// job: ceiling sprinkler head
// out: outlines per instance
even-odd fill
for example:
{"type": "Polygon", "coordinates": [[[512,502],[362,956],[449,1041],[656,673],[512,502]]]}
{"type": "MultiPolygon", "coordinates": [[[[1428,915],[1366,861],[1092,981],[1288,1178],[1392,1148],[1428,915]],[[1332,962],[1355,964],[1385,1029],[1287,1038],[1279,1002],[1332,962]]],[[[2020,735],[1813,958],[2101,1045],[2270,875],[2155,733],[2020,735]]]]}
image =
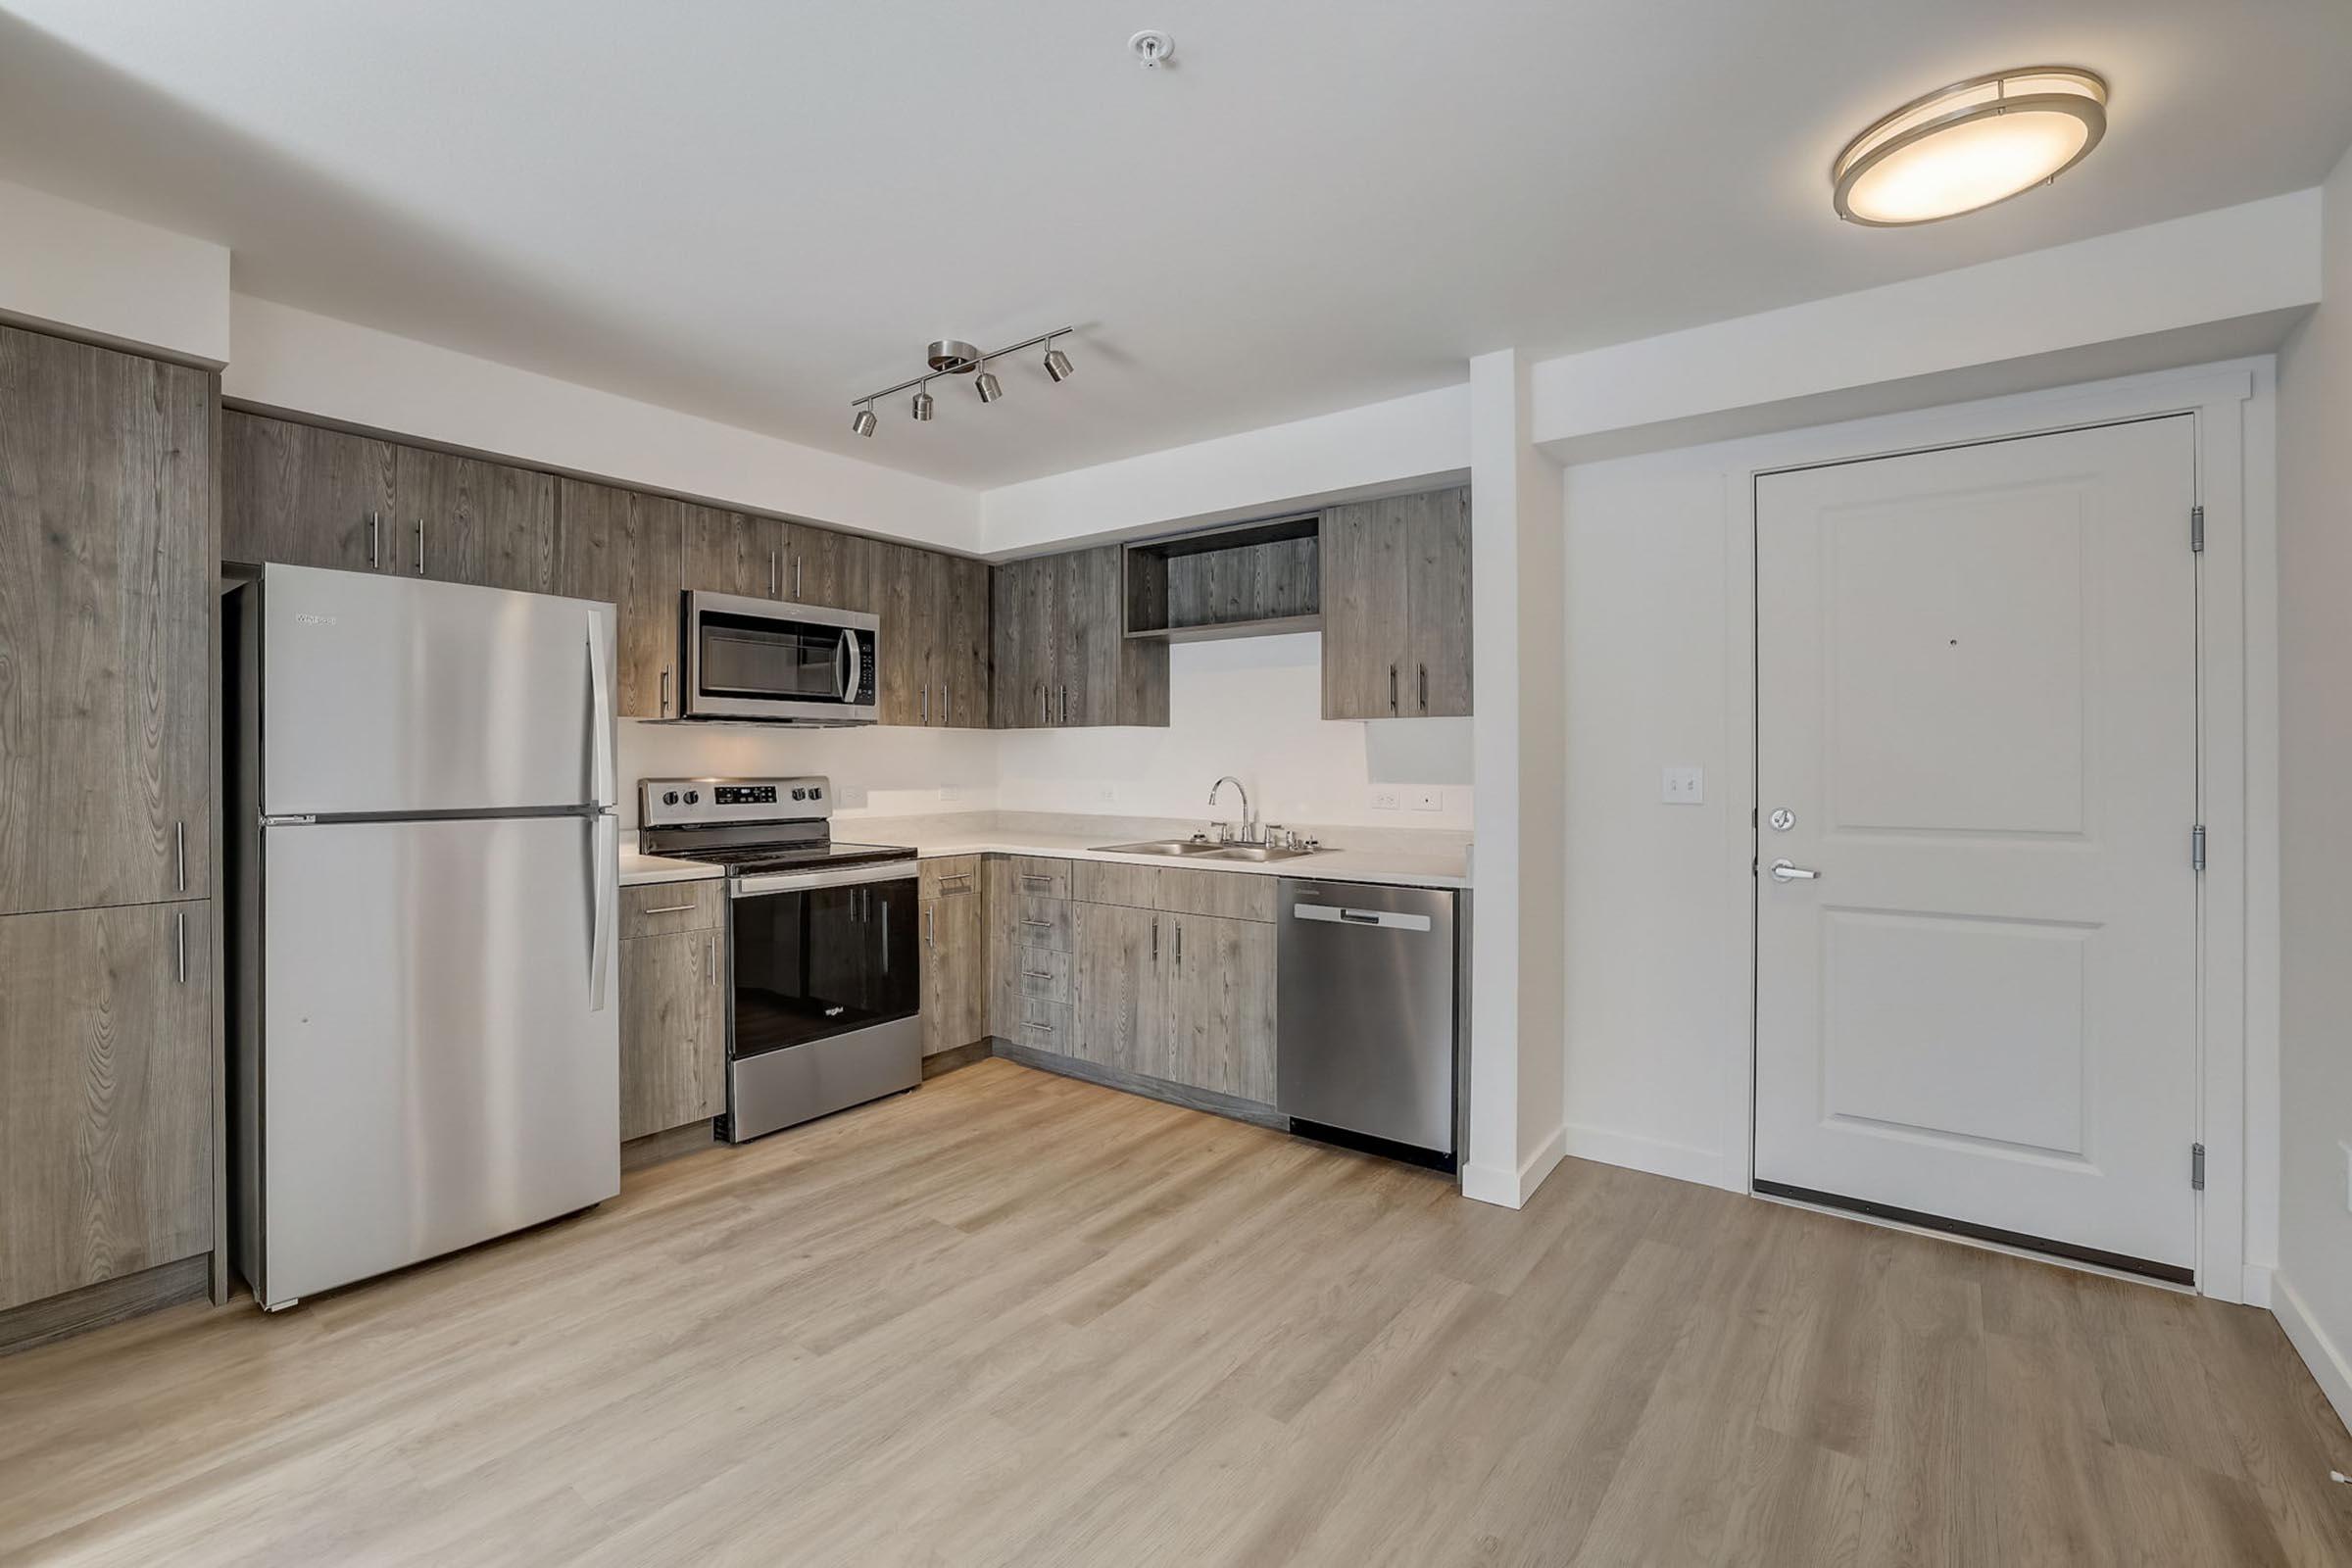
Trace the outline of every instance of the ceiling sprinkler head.
{"type": "Polygon", "coordinates": [[[1172,57],[1175,46],[1171,35],[1161,29],[1145,29],[1135,33],[1129,40],[1128,47],[1145,69],[1154,70],[1172,57]]]}

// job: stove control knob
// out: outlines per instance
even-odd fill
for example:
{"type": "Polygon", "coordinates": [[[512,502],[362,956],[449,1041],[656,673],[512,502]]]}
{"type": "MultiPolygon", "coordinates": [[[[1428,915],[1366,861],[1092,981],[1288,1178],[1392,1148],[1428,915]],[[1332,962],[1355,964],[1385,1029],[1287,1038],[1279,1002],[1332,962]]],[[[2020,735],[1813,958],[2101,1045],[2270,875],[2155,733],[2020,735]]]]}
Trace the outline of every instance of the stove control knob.
{"type": "Polygon", "coordinates": [[[667,806],[676,806],[680,799],[678,792],[672,790],[664,793],[662,797],[662,803],[667,806]]]}
{"type": "Polygon", "coordinates": [[[683,798],[686,805],[692,806],[699,803],[699,792],[692,790],[686,791],[683,798]]]}
{"type": "Polygon", "coordinates": [[[811,801],[820,800],[823,798],[823,791],[821,787],[811,788],[808,791],[808,797],[811,801]]]}
{"type": "Polygon", "coordinates": [[[792,798],[796,801],[805,801],[808,797],[808,791],[803,788],[795,788],[792,792],[792,798]]]}

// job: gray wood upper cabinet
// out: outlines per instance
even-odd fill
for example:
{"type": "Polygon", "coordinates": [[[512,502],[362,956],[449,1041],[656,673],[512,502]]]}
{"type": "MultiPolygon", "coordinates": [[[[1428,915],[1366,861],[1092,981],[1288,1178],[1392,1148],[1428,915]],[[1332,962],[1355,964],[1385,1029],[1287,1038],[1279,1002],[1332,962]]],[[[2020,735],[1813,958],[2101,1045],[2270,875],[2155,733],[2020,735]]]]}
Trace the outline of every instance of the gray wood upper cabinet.
{"type": "Polygon", "coordinates": [[[12,328],[0,328],[0,913],[201,898],[210,887],[210,631],[214,603],[212,384],[207,373],[12,328]]]}
{"type": "Polygon", "coordinates": [[[993,597],[993,571],[988,563],[961,558],[945,558],[947,574],[946,656],[941,680],[947,706],[946,722],[956,727],[985,728],[991,725],[993,696],[991,619],[993,597]]]}
{"type": "Polygon", "coordinates": [[[993,638],[995,667],[993,723],[1000,728],[1162,725],[1168,723],[1167,644],[1124,637],[1121,548],[1115,545],[1012,563],[998,568],[993,638]]]}
{"type": "Polygon", "coordinates": [[[680,694],[677,684],[684,505],[668,498],[565,478],[557,483],[552,591],[612,603],[616,606],[615,697],[622,717],[674,717],[680,694]]]}
{"type": "Polygon", "coordinates": [[[383,440],[233,411],[222,414],[222,560],[255,564],[269,562],[355,570],[392,570],[401,531],[394,496],[395,447],[383,440]]]}
{"type": "Polygon", "coordinates": [[[212,1073],[209,923],[203,903],[149,905],[0,916],[0,1310],[211,1250],[213,1240],[212,1073]]]}
{"type": "Polygon", "coordinates": [[[827,608],[871,612],[874,607],[866,602],[859,551],[865,540],[809,524],[785,524],[784,552],[790,568],[781,597],[788,601],[827,608]]]}
{"type": "Polygon", "coordinates": [[[685,586],[698,590],[767,599],[788,599],[787,525],[778,519],[718,510],[689,503],[676,503],[680,510],[685,555],[685,586]]]}
{"type": "MultiPolygon", "coordinates": [[[[620,943],[620,1132],[624,1142],[715,1116],[724,1110],[725,998],[721,967],[723,933],[714,927],[629,938],[620,943]]],[[[692,893],[677,902],[694,903],[692,893]]]]}
{"type": "Polygon", "coordinates": [[[1323,717],[1334,719],[1468,715],[1472,710],[1469,490],[1460,488],[1331,508],[1324,512],[1321,536],[1324,695],[1323,717]]]}
{"type": "Polygon", "coordinates": [[[547,473],[423,448],[401,446],[395,450],[395,509],[400,521],[399,545],[390,569],[427,579],[529,591],[551,591],[554,579],[554,478],[547,473]]]}

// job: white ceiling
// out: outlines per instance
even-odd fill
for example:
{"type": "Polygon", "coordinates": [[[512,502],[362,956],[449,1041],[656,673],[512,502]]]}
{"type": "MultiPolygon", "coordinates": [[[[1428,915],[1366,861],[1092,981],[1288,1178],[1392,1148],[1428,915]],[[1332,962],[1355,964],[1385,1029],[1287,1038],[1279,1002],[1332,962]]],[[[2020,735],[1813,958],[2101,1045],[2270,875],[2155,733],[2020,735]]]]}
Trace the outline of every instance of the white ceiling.
{"type": "Polygon", "coordinates": [[[397,0],[320,6],[316,0],[0,0],[0,175],[231,245],[237,289],[948,480],[986,486],[1458,381],[1466,356],[1498,347],[1576,350],[1888,281],[2318,183],[2352,136],[2352,6],[2341,0],[1362,0],[1350,5],[1256,0],[397,0]],[[2050,62],[2105,72],[2115,92],[2106,145],[2055,187],[1955,222],[1894,232],[1841,226],[1831,214],[1825,170],[1845,136],[1909,95],[1983,70],[2050,62]],[[1077,377],[1056,389],[1029,363],[1004,366],[1004,401],[983,410],[965,384],[941,385],[938,420],[914,427],[894,399],[873,441],[850,434],[848,398],[914,371],[925,340],[949,332],[993,345],[1069,320],[1077,377]],[[1175,33],[1176,63],[1146,73],[1124,53],[1129,32],[1151,24],[1175,33]]]}

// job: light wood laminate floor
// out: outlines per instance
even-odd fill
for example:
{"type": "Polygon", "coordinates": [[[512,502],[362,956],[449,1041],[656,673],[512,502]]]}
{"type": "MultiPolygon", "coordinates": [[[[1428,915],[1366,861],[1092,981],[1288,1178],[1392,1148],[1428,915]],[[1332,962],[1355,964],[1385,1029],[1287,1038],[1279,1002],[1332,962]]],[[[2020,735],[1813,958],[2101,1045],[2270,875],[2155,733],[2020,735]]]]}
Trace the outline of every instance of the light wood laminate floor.
{"type": "Polygon", "coordinates": [[[2352,1562],[2352,1488],[2328,1482],[2352,1446],[2268,1315],[1573,1160],[1518,1214],[1460,1200],[1445,1179],[993,1060],[896,1099],[737,1151],[714,1150],[632,1175],[622,1198],[586,1216],[270,1317],[193,1305],[0,1361],[0,1560],[124,1563],[1005,1564],[2026,1564],[2352,1562]]]}

